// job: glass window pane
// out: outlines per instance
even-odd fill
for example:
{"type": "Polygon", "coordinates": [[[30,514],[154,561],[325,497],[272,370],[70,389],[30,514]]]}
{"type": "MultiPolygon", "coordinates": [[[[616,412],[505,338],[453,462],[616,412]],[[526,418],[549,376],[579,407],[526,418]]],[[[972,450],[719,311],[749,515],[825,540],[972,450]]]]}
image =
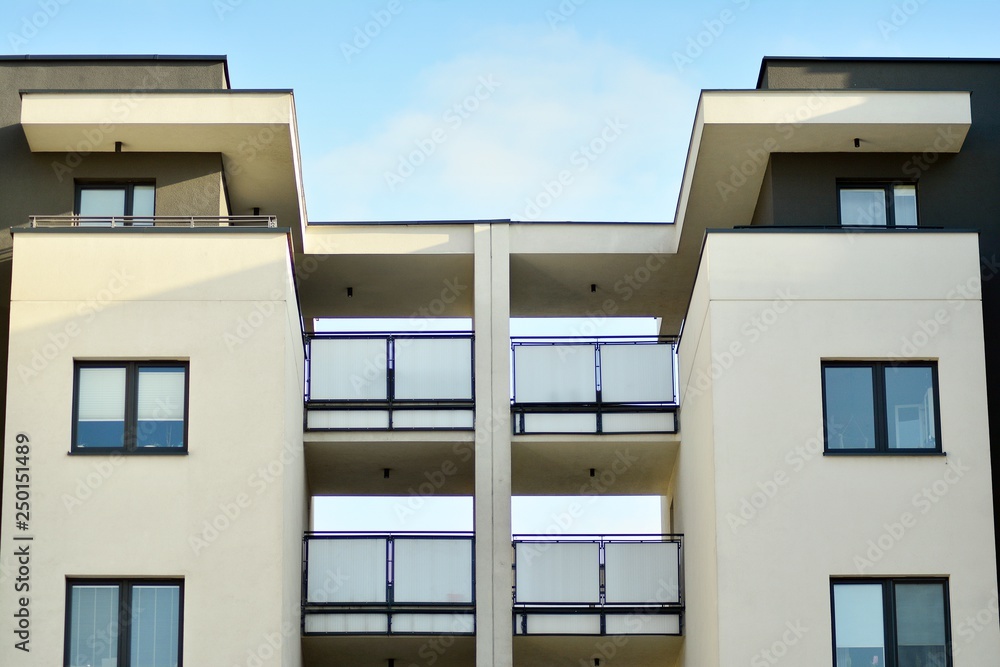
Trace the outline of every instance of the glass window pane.
{"type": "Polygon", "coordinates": [[[875,437],[873,377],[872,369],[868,367],[825,367],[824,374],[826,421],[825,425],[827,445],[829,449],[875,449],[875,437]]]}
{"type": "Polygon", "coordinates": [[[840,190],[840,202],[841,224],[846,225],[886,226],[886,196],[884,188],[845,188],[840,190]]]}
{"type": "Polygon", "coordinates": [[[932,369],[928,367],[901,366],[885,368],[886,403],[888,430],[888,449],[934,449],[936,445],[936,434],[932,369]]]}
{"type": "Polygon", "coordinates": [[[947,664],[946,627],[944,596],[944,585],[937,583],[897,583],[895,587],[896,617],[899,665],[939,665],[943,666],[947,664]]]}
{"type": "Polygon", "coordinates": [[[180,625],[180,591],[177,585],[143,585],[132,587],[131,612],[131,647],[130,667],[176,667],[178,660],[180,625]]]}
{"type": "Polygon", "coordinates": [[[914,185],[898,185],[893,187],[894,205],[894,222],[896,226],[917,226],[917,211],[916,188],[914,185]]]}
{"type": "Polygon", "coordinates": [[[117,586],[109,585],[98,586],[88,585],[72,585],[70,599],[68,642],[68,667],[89,667],[111,665],[117,665],[119,591],[117,586]]]}
{"type": "Polygon", "coordinates": [[[133,188],[133,199],[132,216],[145,216],[150,217],[154,215],[155,186],[151,185],[135,185],[133,188]]]}
{"type": "Polygon", "coordinates": [[[124,439],[124,423],[126,368],[80,368],[77,392],[77,410],[76,447],[122,447],[124,439]]]}
{"type": "Polygon", "coordinates": [[[184,402],[185,369],[177,367],[141,367],[138,374],[137,418],[138,420],[136,438],[138,447],[183,447],[185,407],[184,402]]]}
{"type": "Polygon", "coordinates": [[[125,188],[80,188],[80,205],[78,213],[81,216],[98,216],[105,217],[125,215],[125,188]]]}
{"type": "Polygon", "coordinates": [[[835,584],[834,589],[834,613],[836,656],[836,667],[885,665],[885,640],[882,584],[835,584]]]}

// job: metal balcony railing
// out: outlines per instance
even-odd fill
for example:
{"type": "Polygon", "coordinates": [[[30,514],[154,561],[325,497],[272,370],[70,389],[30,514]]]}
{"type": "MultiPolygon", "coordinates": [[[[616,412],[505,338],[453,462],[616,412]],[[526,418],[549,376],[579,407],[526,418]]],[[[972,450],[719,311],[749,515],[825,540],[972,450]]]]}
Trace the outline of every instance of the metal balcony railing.
{"type": "Polygon", "coordinates": [[[398,333],[314,334],[306,337],[305,430],[328,430],[470,430],[474,428],[474,370],[473,337],[471,333],[436,332],[432,334],[398,333]]]}
{"type": "Polygon", "coordinates": [[[683,535],[564,535],[556,539],[540,535],[516,535],[513,540],[514,554],[513,618],[515,635],[679,635],[683,633],[683,535]]]}
{"type": "Polygon", "coordinates": [[[254,227],[277,228],[277,217],[272,215],[258,216],[88,216],[65,215],[63,216],[29,216],[29,226],[33,228],[116,228],[147,227],[175,228],[232,227],[254,227]]]}
{"type": "Polygon", "coordinates": [[[303,542],[302,631],[304,635],[388,635],[427,634],[472,635],[475,631],[474,537],[472,533],[306,533],[303,542]]]}
{"type": "Polygon", "coordinates": [[[678,402],[676,388],[676,339],[660,337],[517,337],[512,340],[512,409],[515,434],[544,433],[676,433],[678,429],[678,402]]]}

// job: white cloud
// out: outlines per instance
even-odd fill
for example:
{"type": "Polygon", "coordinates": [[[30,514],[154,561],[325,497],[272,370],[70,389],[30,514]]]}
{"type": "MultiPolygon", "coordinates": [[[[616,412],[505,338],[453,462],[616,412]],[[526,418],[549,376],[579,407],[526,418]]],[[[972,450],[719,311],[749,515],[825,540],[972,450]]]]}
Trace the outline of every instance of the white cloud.
{"type": "Polygon", "coordinates": [[[675,126],[690,127],[698,92],[666,70],[606,43],[582,40],[570,30],[539,34],[507,29],[483,37],[481,51],[438,64],[422,72],[408,106],[391,112],[371,133],[304,165],[313,220],[404,220],[443,218],[502,218],[554,220],[669,220],[673,217],[688,132],[677,132],[675,126]],[[581,149],[592,144],[595,151],[588,157],[581,149]],[[534,216],[528,201],[539,207],[534,216]]]}

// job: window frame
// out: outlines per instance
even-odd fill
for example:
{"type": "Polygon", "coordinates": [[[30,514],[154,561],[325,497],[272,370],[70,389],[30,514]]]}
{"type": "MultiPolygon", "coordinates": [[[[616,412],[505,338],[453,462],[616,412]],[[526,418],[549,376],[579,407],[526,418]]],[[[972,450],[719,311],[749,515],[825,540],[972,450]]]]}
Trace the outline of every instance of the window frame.
{"type": "Polygon", "coordinates": [[[837,667],[837,638],[835,592],[837,585],[880,585],[882,589],[882,612],[885,649],[885,667],[896,667],[898,655],[897,621],[895,587],[899,584],[934,584],[942,586],[943,598],[943,615],[945,638],[946,667],[953,667],[953,643],[951,623],[950,592],[949,577],[898,576],[896,577],[831,577],[830,582],[830,600],[833,667],[837,667]]]}
{"type": "Polygon", "coordinates": [[[888,360],[876,361],[854,360],[829,360],[823,359],[821,364],[822,429],[823,433],[824,455],[870,455],[881,456],[926,455],[937,456],[946,454],[942,448],[940,397],[937,360],[888,360]],[[899,367],[930,368],[934,405],[934,428],[935,448],[889,448],[889,432],[886,414],[887,410],[887,396],[885,386],[885,369],[899,367]],[[875,423],[875,447],[871,449],[859,449],[831,448],[829,442],[827,389],[826,372],[827,368],[868,368],[872,370],[872,392],[875,423]]]}
{"type": "Polygon", "coordinates": [[[97,361],[75,360],[73,371],[72,418],[70,454],[100,454],[119,453],[131,455],[183,455],[188,453],[189,437],[189,401],[190,367],[189,361],[169,360],[153,360],[110,361],[97,361]],[[138,447],[136,434],[138,429],[138,379],[141,369],[148,367],[174,367],[184,369],[184,394],[183,447],[138,447]],[[79,418],[80,392],[80,371],[87,368],[124,368],[126,375],[125,388],[124,429],[123,444],[119,447],[79,447],[77,442],[79,418]]]}
{"type": "MultiPolygon", "coordinates": [[[[79,216],[82,199],[82,191],[87,190],[124,190],[124,213],[120,216],[105,216],[109,218],[118,217],[128,218],[137,217],[141,224],[152,224],[144,222],[156,215],[155,211],[156,199],[156,184],[154,179],[116,179],[114,180],[76,180],[74,194],[74,215],[79,216]],[[154,211],[153,216],[134,216],[134,190],[136,186],[154,186],[154,211]]],[[[127,226],[133,224],[130,219],[123,223],[127,226]]]]}
{"type": "Polygon", "coordinates": [[[916,191],[918,186],[917,181],[874,179],[867,180],[863,179],[838,179],[836,183],[837,219],[840,227],[855,228],[859,227],[884,228],[914,229],[920,227],[919,202],[916,207],[916,225],[896,225],[894,187],[899,186],[912,186],[915,190],[915,198],[919,199],[916,191]],[[883,189],[885,204],[886,222],[885,226],[879,225],[845,225],[843,221],[843,213],[841,191],[853,189],[883,189]]]}
{"type": "Polygon", "coordinates": [[[184,580],[175,578],[78,578],[66,577],[66,586],[63,643],[64,641],[63,667],[71,667],[70,638],[72,618],[72,592],[74,586],[114,586],[118,588],[118,659],[119,667],[129,667],[131,656],[132,591],[134,587],[148,586],[176,586],[178,590],[178,623],[177,667],[183,667],[184,629],[184,603],[185,593],[184,580]]]}

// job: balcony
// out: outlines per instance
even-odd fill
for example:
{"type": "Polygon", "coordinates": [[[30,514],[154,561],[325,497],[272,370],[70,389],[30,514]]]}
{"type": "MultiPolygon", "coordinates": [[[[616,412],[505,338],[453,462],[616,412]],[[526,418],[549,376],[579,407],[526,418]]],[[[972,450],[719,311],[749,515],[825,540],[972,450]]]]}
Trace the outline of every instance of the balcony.
{"type": "Polygon", "coordinates": [[[277,228],[277,216],[94,216],[69,216],[29,216],[29,227],[34,228],[227,228],[234,227],[277,228]]]}
{"type": "Polygon", "coordinates": [[[681,535],[616,535],[602,536],[569,535],[556,539],[539,536],[514,536],[513,630],[515,635],[575,635],[592,636],[615,635],[644,635],[677,636],[683,634],[683,548],[681,535]]]}
{"type": "Polygon", "coordinates": [[[513,384],[512,410],[515,434],[569,434],[676,433],[678,429],[675,366],[676,339],[653,337],[574,338],[570,337],[521,337],[512,339],[512,362],[513,384]]]}
{"type": "Polygon", "coordinates": [[[470,533],[307,533],[304,537],[302,628],[304,636],[328,635],[475,635],[474,536],[470,533]]]}
{"type": "Polygon", "coordinates": [[[469,333],[367,333],[363,334],[319,334],[307,336],[306,345],[307,358],[305,403],[306,409],[305,427],[307,431],[380,430],[470,430],[474,428],[474,382],[473,335],[469,333]]]}

